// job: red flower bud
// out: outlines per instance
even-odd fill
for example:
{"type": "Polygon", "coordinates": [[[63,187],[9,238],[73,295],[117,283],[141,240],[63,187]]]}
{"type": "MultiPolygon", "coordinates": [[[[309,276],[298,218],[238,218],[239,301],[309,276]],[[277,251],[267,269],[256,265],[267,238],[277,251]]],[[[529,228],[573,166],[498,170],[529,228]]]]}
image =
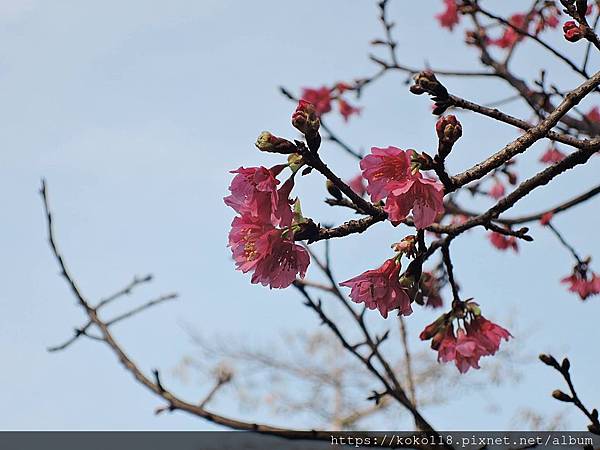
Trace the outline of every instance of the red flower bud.
{"type": "Polygon", "coordinates": [[[414,94],[419,95],[427,93],[442,100],[448,99],[449,95],[447,89],[439,82],[432,70],[426,70],[416,74],[413,78],[415,84],[410,87],[410,91],[414,94]]]}
{"type": "Polygon", "coordinates": [[[460,123],[454,115],[449,115],[440,117],[436,123],[436,130],[438,137],[440,141],[446,144],[453,145],[462,135],[462,127],[460,123]]]}
{"type": "Polygon", "coordinates": [[[292,116],[292,125],[305,135],[315,134],[318,132],[320,125],[320,121],[313,104],[304,100],[300,100],[296,109],[292,116]]]}
{"type": "Polygon", "coordinates": [[[567,21],[563,26],[563,30],[565,39],[571,42],[577,42],[583,37],[583,33],[580,27],[576,23],[575,21],[567,21]]]}
{"type": "Polygon", "coordinates": [[[275,153],[288,154],[296,152],[296,146],[291,142],[283,138],[278,137],[273,135],[267,131],[263,131],[259,136],[255,144],[258,149],[262,151],[275,153]]]}

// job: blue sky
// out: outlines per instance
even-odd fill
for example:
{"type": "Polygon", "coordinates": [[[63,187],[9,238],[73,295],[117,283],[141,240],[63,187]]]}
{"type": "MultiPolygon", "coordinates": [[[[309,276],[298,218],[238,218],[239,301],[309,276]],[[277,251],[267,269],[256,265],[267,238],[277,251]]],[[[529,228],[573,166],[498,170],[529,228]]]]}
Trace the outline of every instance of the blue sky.
{"type": "MultiPolygon", "coordinates": [[[[172,290],[180,293],[180,300],[135,318],[114,332],[145,371],[158,366],[166,371],[194,349],[181,325],[187,322],[204,332],[242,336],[247,343],[263,343],[285,331],[317,327],[317,322],[293,291],[273,292],[250,284],[248,278],[234,271],[225,244],[232,213],[222,204],[232,169],[241,165],[276,164],[278,157],[256,153],[252,143],[263,128],[284,136],[295,137],[288,120],[293,107],[276,90],[282,84],[293,90],[371,74],[376,68],[368,61],[369,40],[381,36],[374,2],[351,0],[289,2],[269,0],[255,2],[203,0],[105,2],[6,0],[0,3],[0,204],[3,210],[0,238],[2,285],[0,292],[0,350],[3,361],[0,382],[6,388],[0,420],[4,429],[213,429],[213,425],[182,414],[155,416],[152,410],[161,403],[132,381],[104,346],[81,340],[65,352],[50,355],[44,348],[62,341],[84,320],[63,282],[48,248],[38,190],[42,176],[47,179],[59,242],[83,291],[95,300],[118,289],[136,274],[154,273],[157,281],[139,291],[138,302],[172,290]]],[[[591,404],[600,404],[594,373],[598,372],[598,355],[583,344],[600,339],[597,323],[600,306],[597,297],[584,304],[557,283],[570,271],[573,262],[550,234],[534,226],[535,243],[522,246],[519,256],[495,252],[479,229],[457,240],[453,246],[458,277],[466,295],[477,298],[487,315],[502,323],[516,312],[519,332],[509,345],[523,345],[532,356],[522,384],[490,393],[501,407],[497,417],[481,414],[480,398],[425,412],[439,428],[502,428],[517,407],[532,405],[546,413],[564,408],[548,396],[561,383],[557,376],[533,359],[539,351],[570,354],[580,395],[591,404]]],[[[364,93],[362,116],[345,125],[335,118],[331,123],[347,141],[359,148],[393,145],[432,151],[436,142],[427,98],[408,95],[402,74],[390,74],[364,93]]],[[[461,69],[478,68],[474,52],[462,47],[462,31],[452,34],[439,29],[432,18],[442,2],[429,0],[414,13],[394,1],[392,11],[400,28],[399,58],[408,64],[461,69]]],[[[336,272],[347,278],[378,264],[389,254],[389,245],[408,231],[381,224],[368,233],[335,243],[334,253],[341,260],[336,272]]],[[[460,112],[465,134],[448,164],[451,172],[467,168],[516,136],[515,130],[460,112]]],[[[557,218],[556,224],[583,254],[600,254],[598,199],[557,218]]],[[[597,160],[524,199],[517,207],[522,213],[555,204],[597,183],[597,160]]],[[[525,76],[534,76],[546,66],[559,88],[573,87],[580,81],[530,44],[516,54],[512,65],[525,76]]],[[[297,187],[306,214],[323,222],[339,222],[348,216],[322,205],[322,181],[314,174],[297,187]]],[[[443,79],[453,93],[484,103],[512,94],[502,83],[480,80],[443,79]]],[[[346,178],[358,173],[356,162],[327,145],[322,156],[346,178]]],[[[536,145],[518,165],[521,174],[532,174],[546,145],[536,145]]],[[[167,383],[187,398],[201,398],[209,386],[184,385],[171,378],[167,383]]],[[[429,311],[415,314],[408,324],[414,335],[433,317],[429,311]]],[[[529,112],[515,102],[504,109],[527,119],[529,112]]],[[[221,401],[220,410],[235,416],[236,402],[221,401]]],[[[521,1],[503,1],[501,12],[517,10],[521,1]]],[[[569,424],[578,429],[586,422],[573,413],[569,424]]],[[[548,39],[574,53],[557,35],[548,39]]],[[[413,346],[425,346],[413,338],[413,346]]]]}

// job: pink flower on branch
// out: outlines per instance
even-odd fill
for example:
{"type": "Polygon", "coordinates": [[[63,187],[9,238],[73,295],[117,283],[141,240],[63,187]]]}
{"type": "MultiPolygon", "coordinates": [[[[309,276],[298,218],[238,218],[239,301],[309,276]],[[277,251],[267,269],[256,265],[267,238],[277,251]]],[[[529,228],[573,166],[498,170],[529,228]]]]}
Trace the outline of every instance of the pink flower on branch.
{"type": "Polygon", "coordinates": [[[390,183],[390,191],[384,208],[392,224],[397,225],[405,220],[412,209],[414,222],[415,226],[420,229],[425,228],[435,222],[438,215],[444,212],[443,197],[443,187],[439,182],[422,177],[419,173],[409,177],[403,181],[390,183]]]}
{"type": "Polygon", "coordinates": [[[481,357],[494,355],[499,349],[502,339],[508,341],[512,336],[506,329],[488,320],[482,316],[476,303],[467,301],[456,306],[461,311],[459,315],[457,309],[441,316],[422,331],[420,335],[421,340],[431,340],[431,348],[438,351],[438,361],[443,363],[454,362],[460,373],[466,373],[470,368],[479,369],[479,361],[481,357]],[[456,333],[452,322],[455,318],[465,324],[463,329],[459,324],[456,333]]]}
{"type": "Polygon", "coordinates": [[[251,280],[252,283],[260,283],[271,288],[285,288],[291,285],[297,277],[304,278],[307,269],[310,262],[310,257],[307,251],[300,245],[295,243],[293,239],[293,232],[289,230],[284,231],[277,229],[269,232],[260,238],[256,244],[256,249],[261,256],[256,265],[254,273],[251,280]]]}
{"type": "Polygon", "coordinates": [[[387,197],[385,208],[391,222],[396,225],[403,221],[412,210],[416,228],[424,228],[434,223],[437,216],[444,211],[443,202],[443,186],[439,182],[423,177],[417,168],[414,172],[411,168],[411,157],[415,151],[411,150],[404,151],[395,147],[380,148],[373,147],[370,154],[365,157],[360,163],[363,176],[367,181],[367,191],[375,203],[387,197]]]}
{"type": "Polygon", "coordinates": [[[469,322],[466,325],[467,334],[478,342],[485,350],[485,355],[493,355],[498,351],[502,338],[507,342],[512,335],[504,328],[488,320],[485,317],[481,316],[476,316],[469,322]]]}
{"type": "Polygon", "coordinates": [[[309,265],[310,259],[308,252],[301,246],[295,243],[293,239],[293,233],[291,229],[278,229],[267,223],[262,222],[258,219],[246,214],[239,217],[234,218],[229,236],[229,244],[237,269],[245,273],[254,271],[251,281],[254,284],[260,283],[271,288],[285,288],[292,284],[297,276],[303,278],[309,265]]]}
{"type": "Polygon", "coordinates": [[[400,274],[401,266],[396,257],[384,262],[382,266],[376,269],[367,271],[358,276],[343,282],[339,285],[351,288],[350,298],[357,303],[364,303],[367,308],[371,310],[378,309],[383,317],[387,318],[389,311],[398,309],[400,315],[409,316],[412,312],[411,301],[408,295],[400,284],[400,274]]]}
{"type": "Polygon", "coordinates": [[[236,174],[231,183],[229,189],[232,194],[224,198],[224,202],[238,213],[242,215],[247,214],[260,219],[265,222],[277,225],[289,225],[292,216],[288,198],[290,192],[293,185],[293,179],[288,180],[278,192],[277,187],[280,182],[276,177],[287,165],[279,165],[269,169],[262,167],[240,168],[231,172],[236,174]]]}
{"type": "Polygon", "coordinates": [[[362,175],[367,181],[367,191],[375,203],[387,197],[392,182],[407,179],[410,175],[412,150],[405,151],[391,146],[386,148],[381,148],[373,147],[370,154],[364,157],[360,162],[360,167],[362,170],[362,175]]]}

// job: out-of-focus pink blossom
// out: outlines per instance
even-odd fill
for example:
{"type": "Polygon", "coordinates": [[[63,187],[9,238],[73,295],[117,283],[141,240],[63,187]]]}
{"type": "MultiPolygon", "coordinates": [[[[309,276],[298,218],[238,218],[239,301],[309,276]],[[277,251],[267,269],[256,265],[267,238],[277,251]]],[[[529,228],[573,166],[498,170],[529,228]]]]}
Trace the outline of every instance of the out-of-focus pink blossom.
{"type": "Polygon", "coordinates": [[[318,88],[302,88],[302,94],[301,99],[313,104],[318,115],[322,115],[330,111],[331,111],[331,93],[330,89],[325,86],[318,88]]]}
{"type": "Polygon", "coordinates": [[[489,193],[490,196],[496,199],[498,199],[502,198],[505,194],[505,187],[501,181],[497,180],[496,180],[494,184],[490,190],[489,193]]]}
{"type": "Polygon", "coordinates": [[[520,13],[514,14],[509,18],[509,23],[513,26],[507,26],[504,31],[502,36],[500,38],[491,40],[490,43],[497,46],[501,48],[510,48],[523,39],[523,35],[516,31],[515,28],[526,31],[527,19],[527,15],[520,13]]]}
{"type": "Polygon", "coordinates": [[[572,275],[565,277],[560,282],[569,285],[568,290],[578,294],[582,300],[584,300],[591,296],[596,295],[600,293],[600,277],[594,272],[582,274],[580,270],[575,270],[572,275]]]}
{"type": "Polygon", "coordinates": [[[600,122],[600,108],[596,106],[594,106],[586,115],[586,117],[589,121],[594,122],[600,122]]]}
{"type": "Polygon", "coordinates": [[[411,301],[407,294],[400,284],[399,278],[401,266],[395,257],[384,262],[382,266],[376,269],[367,271],[353,278],[343,282],[339,285],[351,288],[350,298],[357,303],[364,303],[367,308],[373,310],[377,308],[383,317],[387,318],[389,311],[398,309],[401,315],[407,316],[412,313],[411,301]]]}
{"type": "Polygon", "coordinates": [[[439,22],[441,27],[448,28],[449,30],[453,30],[454,26],[458,24],[460,19],[458,12],[458,8],[455,0],[444,0],[444,4],[446,9],[441,13],[437,14],[435,17],[439,22]]]}
{"type": "Polygon", "coordinates": [[[354,89],[353,88],[353,86],[346,82],[337,82],[335,86],[339,94],[342,94],[348,90],[354,89]]]}
{"type": "Polygon", "coordinates": [[[493,246],[500,250],[506,250],[511,248],[516,252],[518,252],[518,244],[516,238],[513,236],[507,236],[501,233],[496,232],[492,231],[489,235],[490,241],[493,246]]]}
{"type": "Polygon", "coordinates": [[[361,108],[355,107],[351,105],[346,101],[345,100],[340,98],[338,101],[339,109],[339,111],[345,121],[347,122],[349,118],[353,115],[358,114],[361,112],[361,108]]]}
{"type": "Polygon", "coordinates": [[[553,164],[561,161],[567,156],[556,147],[549,147],[545,152],[540,158],[540,162],[548,164],[553,164]]]}

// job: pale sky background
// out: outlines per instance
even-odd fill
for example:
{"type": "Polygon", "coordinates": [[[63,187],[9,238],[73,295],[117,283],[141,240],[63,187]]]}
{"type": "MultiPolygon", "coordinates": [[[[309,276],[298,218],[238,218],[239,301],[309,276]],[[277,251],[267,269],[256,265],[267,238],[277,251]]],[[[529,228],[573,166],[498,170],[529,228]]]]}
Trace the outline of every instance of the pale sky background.
{"type": "MultiPolygon", "coordinates": [[[[315,329],[319,323],[292,289],[277,292],[251,285],[248,277],[234,271],[225,239],[233,213],[221,203],[231,176],[228,171],[242,165],[277,164],[280,158],[255,152],[253,142],[263,128],[288,137],[296,137],[288,119],[294,107],[277,92],[278,84],[294,90],[371,74],[376,68],[367,59],[370,39],[381,37],[374,0],[243,1],[217,0],[128,1],[0,0],[0,203],[3,212],[0,227],[1,314],[0,341],[2,400],[0,424],[3,429],[216,429],[212,424],[180,413],[154,416],[153,412],[162,402],[130,379],[105,346],[82,339],[65,352],[48,354],[45,347],[62,342],[84,319],[60,276],[47,244],[41,202],[37,192],[42,177],[47,178],[59,244],[84,293],[95,300],[124,286],[134,274],[154,273],[156,281],[113,311],[168,291],[180,292],[180,301],[159,307],[116,328],[114,332],[143,370],[159,367],[167,374],[165,384],[188,399],[202,398],[210,385],[185,385],[168,374],[181,358],[194,350],[181,323],[190,323],[206,335],[225,334],[261,344],[277,338],[282,331],[315,329]]],[[[563,386],[559,376],[535,360],[540,351],[570,356],[579,393],[588,405],[600,405],[598,349],[600,298],[582,303],[559,284],[559,279],[571,272],[572,260],[548,232],[533,225],[534,244],[521,245],[520,255],[495,251],[480,229],[454,241],[456,272],[465,295],[477,298],[486,316],[504,324],[517,312],[514,346],[523,346],[529,357],[522,383],[485,393],[499,407],[492,416],[477,395],[424,413],[438,429],[505,428],[518,408],[532,406],[548,414],[566,409],[550,397],[551,390],[563,386]]],[[[364,113],[346,126],[336,118],[329,123],[355,148],[392,145],[434,151],[435,138],[429,100],[409,94],[401,74],[389,74],[363,96],[364,113]]],[[[448,69],[479,69],[474,51],[462,46],[463,29],[452,34],[438,28],[432,16],[442,9],[441,1],[409,2],[397,0],[390,11],[399,25],[399,54],[403,63],[420,66],[427,62],[448,69]]],[[[337,275],[344,279],[380,264],[389,254],[389,245],[409,232],[380,223],[371,232],[334,243],[337,275]]],[[[449,170],[457,172],[495,151],[517,135],[513,129],[459,111],[465,135],[450,157],[449,170]]],[[[518,212],[535,211],[562,201],[598,183],[598,159],[519,202],[518,212]]],[[[598,198],[557,218],[556,224],[583,254],[600,255],[598,198]]],[[[560,88],[574,87],[580,80],[536,48],[527,44],[515,56],[513,67],[529,77],[545,66],[560,88]]],[[[301,180],[298,190],[306,214],[322,222],[341,222],[348,216],[323,205],[323,180],[314,175],[301,180]]],[[[501,82],[444,78],[450,91],[480,102],[491,102],[512,94],[501,82]]],[[[327,144],[322,155],[345,178],[357,174],[357,163],[327,144]]],[[[216,412],[286,425],[286,419],[238,411],[234,401],[223,399],[214,404],[216,412]]],[[[415,336],[436,314],[419,308],[408,321],[414,349],[426,347],[415,336]]],[[[537,161],[546,144],[536,146],[517,165],[522,177],[542,168],[537,161]]],[[[583,45],[566,46],[559,33],[548,37],[577,58],[583,45]]],[[[570,428],[581,429],[587,423],[578,413],[567,408],[570,428]]],[[[528,110],[517,101],[504,109],[528,119],[528,110]]],[[[520,9],[522,1],[502,1],[501,13],[520,9]]],[[[465,390],[474,375],[464,376],[465,390]]],[[[600,272],[600,260],[591,265],[600,272]]]]}

